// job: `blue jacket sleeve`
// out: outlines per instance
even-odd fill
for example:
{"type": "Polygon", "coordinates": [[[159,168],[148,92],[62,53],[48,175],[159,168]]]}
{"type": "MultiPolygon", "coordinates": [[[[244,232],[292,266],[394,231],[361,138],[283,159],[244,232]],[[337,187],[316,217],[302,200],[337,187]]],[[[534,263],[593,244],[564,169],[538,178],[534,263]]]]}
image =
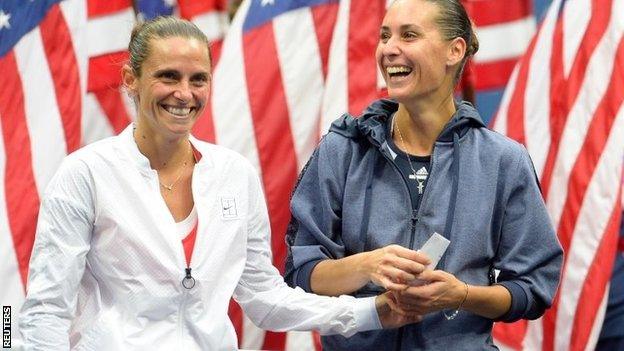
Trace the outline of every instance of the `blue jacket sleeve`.
{"type": "Polygon", "coordinates": [[[521,319],[538,319],[552,303],[559,282],[563,253],[545,206],[531,160],[526,150],[522,148],[517,164],[517,171],[513,173],[515,177],[515,184],[510,190],[505,209],[497,255],[494,264],[494,268],[500,271],[497,279],[497,283],[507,288],[512,296],[511,309],[497,320],[511,322],[521,319]]]}
{"type": "Polygon", "coordinates": [[[345,155],[336,144],[340,136],[331,133],[325,137],[308,162],[301,174],[291,199],[291,221],[287,230],[286,239],[288,250],[285,273],[285,281],[292,286],[298,286],[311,293],[310,280],[311,272],[321,260],[341,258],[345,256],[345,251],[341,236],[341,229],[342,195],[344,186],[346,170],[341,167],[341,160],[345,160],[345,155]]]}

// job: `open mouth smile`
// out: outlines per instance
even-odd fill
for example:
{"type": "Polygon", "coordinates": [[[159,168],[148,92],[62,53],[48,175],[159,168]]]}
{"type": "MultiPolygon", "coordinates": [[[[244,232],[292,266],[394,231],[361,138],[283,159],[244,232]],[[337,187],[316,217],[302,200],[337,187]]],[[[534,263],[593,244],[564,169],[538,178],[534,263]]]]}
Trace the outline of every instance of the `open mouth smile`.
{"type": "Polygon", "coordinates": [[[387,66],[386,68],[386,72],[390,78],[395,77],[403,77],[408,75],[412,72],[412,68],[407,66],[401,66],[387,66]]]}
{"type": "Polygon", "coordinates": [[[187,117],[190,113],[196,109],[197,108],[191,107],[180,107],[165,105],[161,105],[161,107],[169,113],[175,116],[180,117],[187,117]]]}

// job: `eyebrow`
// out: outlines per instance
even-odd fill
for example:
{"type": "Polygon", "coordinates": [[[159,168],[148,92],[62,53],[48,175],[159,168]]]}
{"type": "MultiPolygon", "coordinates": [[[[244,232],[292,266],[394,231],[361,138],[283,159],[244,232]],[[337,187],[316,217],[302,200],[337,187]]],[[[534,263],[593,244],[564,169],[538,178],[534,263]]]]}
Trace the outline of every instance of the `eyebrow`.
{"type": "Polygon", "coordinates": [[[211,76],[209,72],[199,72],[194,74],[193,75],[192,73],[191,78],[196,79],[196,78],[207,79],[211,79],[211,76]]]}
{"type": "MultiPolygon", "coordinates": [[[[162,70],[158,70],[154,71],[153,76],[156,77],[163,76],[161,75],[168,74],[181,75],[181,74],[178,70],[174,69],[160,69],[162,70]]],[[[207,72],[197,72],[191,75],[191,77],[200,77],[205,78],[203,77],[209,78],[210,76],[210,72],[205,71],[207,72]]]]}
{"type": "Polygon", "coordinates": [[[156,77],[162,76],[164,74],[174,74],[178,75],[180,74],[177,70],[171,69],[160,69],[162,70],[158,70],[153,73],[153,76],[156,77]]]}
{"type": "MultiPolygon", "coordinates": [[[[422,31],[422,28],[419,26],[415,24],[404,24],[399,27],[400,31],[401,30],[413,29],[418,31],[422,31]]],[[[390,27],[381,25],[381,30],[390,30],[390,27]]]]}

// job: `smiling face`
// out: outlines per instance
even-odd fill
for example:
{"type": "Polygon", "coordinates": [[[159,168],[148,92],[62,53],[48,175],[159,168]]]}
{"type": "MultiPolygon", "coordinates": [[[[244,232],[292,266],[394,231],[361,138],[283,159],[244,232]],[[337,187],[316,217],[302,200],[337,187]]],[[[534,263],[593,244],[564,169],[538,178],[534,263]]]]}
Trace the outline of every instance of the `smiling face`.
{"type": "Polygon", "coordinates": [[[377,62],[387,85],[389,96],[400,102],[407,103],[414,100],[438,95],[445,96],[451,95],[454,84],[453,75],[457,64],[464,55],[457,50],[457,39],[450,41],[445,40],[435,22],[439,12],[438,6],[434,3],[422,0],[398,0],[391,5],[384,18],[380,31],[380,38],[376,52],[377,62]]]}
{"type": "Polygon", "coordinates": [[[176,138],[188,135],[195,122],[202,112],[207,100],[210,88],[210,62],[207,44],[196,39],[180,37],[150,39],[149,48],[149,54],[141,65],[141,72],[137,74],[128,65],[123,68],[123,78],[125,85],[129,92],[135,99],[138,108],[137,115],[138,123],[147,128],[153,133],[168,139],[176,138]]]}

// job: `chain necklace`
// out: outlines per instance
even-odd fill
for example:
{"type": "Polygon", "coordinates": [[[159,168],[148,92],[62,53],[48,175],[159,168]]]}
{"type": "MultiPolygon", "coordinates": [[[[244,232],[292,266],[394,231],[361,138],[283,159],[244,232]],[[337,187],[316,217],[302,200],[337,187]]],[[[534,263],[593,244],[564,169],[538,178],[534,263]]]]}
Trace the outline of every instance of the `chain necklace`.
{"type": "Polygon", "coordinates": [[[410,155],[407,151],[407,147],[402,136],[397,120],[396,115],[393,119],[394,128],[397,130],[400,141],[403,148],[401,151],[407,156],[408,162],[410,168],[412,172],[408,177],[410,179],[415,179],[418,183],[418,190],[419,194],[423,194],[424,188],[424,182],[428,176],[424,175],[418,175],[412,163],[410,155]]]}
{"type": "MultiPolygon", "coordinates": [[[[172,190],[174,186],[181,178],[183,174],[187,164],[187,161],[184,161],[176,178],[171,184],[167,185],[160,181],[160,176],[158,177],[159,181],[159,183],[162,187],[168,191],[172,191],[172,190]]],[[[192,147],[189,142],[189,150],[186,156],[190,153],[192,147]]]]}

